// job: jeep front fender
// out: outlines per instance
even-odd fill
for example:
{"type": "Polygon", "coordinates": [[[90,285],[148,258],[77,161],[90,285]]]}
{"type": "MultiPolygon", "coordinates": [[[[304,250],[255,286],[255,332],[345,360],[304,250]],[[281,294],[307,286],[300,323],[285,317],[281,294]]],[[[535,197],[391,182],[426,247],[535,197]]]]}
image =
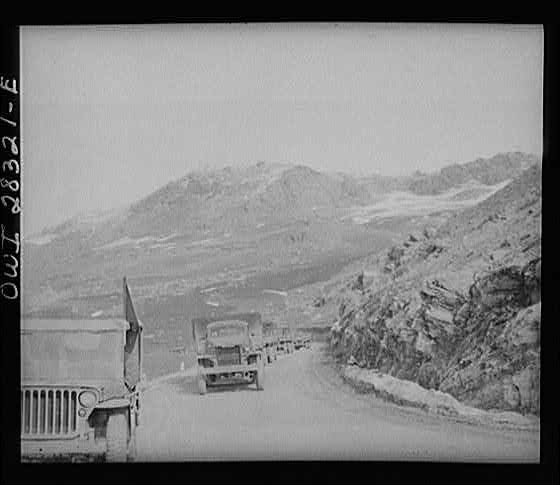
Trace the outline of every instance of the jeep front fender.
{"type": "Polygon", "coordinates": [[[98,403],[95,407],[97,409],[108,409],[127,408],[131,406],[130,399],[126,398],[116,398],[112,399],[98,403]]]}

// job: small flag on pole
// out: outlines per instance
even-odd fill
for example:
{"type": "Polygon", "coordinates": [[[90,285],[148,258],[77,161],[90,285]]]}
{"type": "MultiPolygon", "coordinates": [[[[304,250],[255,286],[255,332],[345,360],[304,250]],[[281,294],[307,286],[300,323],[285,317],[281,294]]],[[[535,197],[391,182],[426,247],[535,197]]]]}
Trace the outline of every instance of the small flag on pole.
{"type": "Polygon", "coordinates": [[[135,312],[130,294],[130,291],[128,287],[126,277],[123,278],[124,296],[124,308],[125,318],[130,324],[132,331],[138,331],[139,324],[138,319],[135,312]]]}

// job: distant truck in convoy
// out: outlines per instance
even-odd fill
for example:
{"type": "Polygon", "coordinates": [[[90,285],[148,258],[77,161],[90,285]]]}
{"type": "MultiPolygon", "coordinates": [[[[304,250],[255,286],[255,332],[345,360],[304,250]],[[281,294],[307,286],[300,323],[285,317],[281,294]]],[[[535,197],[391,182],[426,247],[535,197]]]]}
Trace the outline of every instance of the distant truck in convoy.
{"type": "Polygon", "coordinates": [[[284,326],[279,329],[279,334],[278,351],[287,354],[294,352],[294,340],[292,331],[289,326],[284,326]]]}
{"type": "Polygon", "coordinates": [[[294,348],[295,350],[299,350],[304,347],[304,339],[303,334],[299,333],[297,333],[294,338],[294,348]]]}
{"type": "Polygon", "coordinates": [[[266,362],[271,363],[277,359],[279,336],[276,328],[273,322],[266,322],[263,326],[265,348],[266,362]]]}
{"type": "Polygon", "coordinates": [[[140,390],[142,375],[142,341],[143,325],[136,317],[125,278],[124,281],[124,297],[125,317],[121,319],[21,319],[21,447],[22,461],[33,461],[51,459],[70,461],[100,458],[109,461],[129,461],[134,459],[136,451],[136,429],[139,424],[140,390]]]}
{"type": "Polygon", "coordinates": [[[301,332],[296,335],[295,339],[294,344],[295,349],[298,350],[304,348],[310,348],[311,344],[311,338],[308,334],[302,333],[301,332]]]}
{"type": "Polygon", "coordinates": [[[193,339],[197,354],[197,381],[199,393],[206,394],[208,387],[229,384],[254,384],[259,391],[264,389],[264,373],[265,359],[262,329],[260,314],[252,313],[223,315],[218,317],[196,318],[192,320],[193,339]]]}

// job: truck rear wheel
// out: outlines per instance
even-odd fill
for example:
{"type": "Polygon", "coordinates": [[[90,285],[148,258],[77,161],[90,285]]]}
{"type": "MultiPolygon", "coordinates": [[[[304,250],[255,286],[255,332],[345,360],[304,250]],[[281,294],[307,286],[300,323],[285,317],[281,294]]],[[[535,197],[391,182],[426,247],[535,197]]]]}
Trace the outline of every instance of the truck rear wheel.
{"type": "Polygon", "coordinates": [[[126,414],[122,412],[109,414],[107,425],[106,436],[107,441],[106,450],[106,461],[111,462],[124,462],[127,460],[128,450],[128,426],[126,414]]]}
{"type": "Polygon", "coordinates": [[[260,360],[258,364],[257,370],[256,372],[255,381],[257,390],[264,390],[264,361],[260,360]]]}
{"type": "Polygon", "coordinates": [[[197,378],[197,382],[199,394],[203,395],[207,393],[207,387],[205,378],[203,375],[199,374],[197,378]]]}

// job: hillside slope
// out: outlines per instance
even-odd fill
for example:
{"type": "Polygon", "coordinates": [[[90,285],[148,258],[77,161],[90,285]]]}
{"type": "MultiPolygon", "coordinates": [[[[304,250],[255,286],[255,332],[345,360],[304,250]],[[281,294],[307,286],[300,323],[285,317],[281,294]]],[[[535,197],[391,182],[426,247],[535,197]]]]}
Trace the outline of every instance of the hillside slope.
{"type": "Polygon", "coordinates": [[[542,173],[539,165],[533,165],[507,186],[476,206],[466,209],[443,225],[439,230],[413,234],[405,241],[380,255],[366,267],[365,272],[346,279],[342,287],[335,288],[323,298],[337,301],[338,317],[332,329],[331,346],[340,359],[355,361],[362,367],[376,369],[402,379],[414,381],[425,387],[443,390],[469,405],[538,414],[540,410],[540,355],[541,185],[542,173]]]}

